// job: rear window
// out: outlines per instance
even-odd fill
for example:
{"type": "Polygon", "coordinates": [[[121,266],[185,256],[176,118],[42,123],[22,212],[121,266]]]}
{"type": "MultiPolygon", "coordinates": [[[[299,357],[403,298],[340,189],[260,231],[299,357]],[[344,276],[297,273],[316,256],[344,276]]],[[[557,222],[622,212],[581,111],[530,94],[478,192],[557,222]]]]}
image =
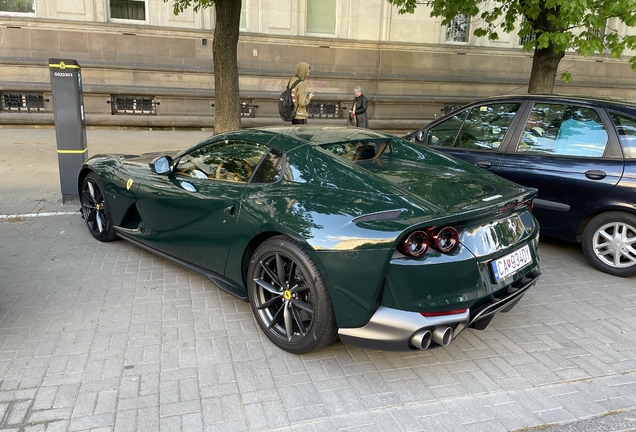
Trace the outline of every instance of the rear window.
{"type": "Polygon", "coordinates": [[[626,158],[636,158],[636,119],[625,115],[614,112],[609,112],[610,116],[614,123],[622,145],[624,156],[626,158]]]}
{"type": "Polygon", "coordinates": [[[325,150],[336,155],[345,160],[352,162],[374,159],[384,152],[385,149],[389,140],[385,139],[379,140],[354,140],[346,142],[333,143],[320,146],[325,150]]]}

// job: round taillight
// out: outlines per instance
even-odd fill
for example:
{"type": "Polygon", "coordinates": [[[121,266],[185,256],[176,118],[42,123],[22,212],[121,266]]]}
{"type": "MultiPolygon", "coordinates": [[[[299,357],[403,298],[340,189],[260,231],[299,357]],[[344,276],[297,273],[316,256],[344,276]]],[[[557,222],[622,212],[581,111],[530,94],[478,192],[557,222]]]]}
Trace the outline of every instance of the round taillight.
{"type": "Polygon", "coordinates": [[[408,255],[414,257],[418,257],[424,254],[428,250],[429,244],[429,237],[427,233],[423,231],[413,231],[404,241],[402,245],[403,252],[408,255]]]}
{"type": "Polygon", "coordinates": [[[433,239],[434,243],[436,249],[443,253],[447,253],[453,250],[457,245],[459,241],[459,235],[456,229],[452,227],[445,227],[440,229],[433,235],[433,239]]]}

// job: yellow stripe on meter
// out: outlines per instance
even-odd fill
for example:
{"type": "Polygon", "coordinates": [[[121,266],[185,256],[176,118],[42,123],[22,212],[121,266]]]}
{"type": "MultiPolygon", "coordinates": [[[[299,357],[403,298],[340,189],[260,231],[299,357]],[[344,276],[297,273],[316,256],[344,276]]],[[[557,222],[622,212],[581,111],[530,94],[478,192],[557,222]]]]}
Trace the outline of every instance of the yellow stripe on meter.
{"type": "Polygon", "coordinates": [[[57,153],[60,154],[81,154],[87,152],[87,149],[82,149],[84,150],[57,150],[57,153]]]}

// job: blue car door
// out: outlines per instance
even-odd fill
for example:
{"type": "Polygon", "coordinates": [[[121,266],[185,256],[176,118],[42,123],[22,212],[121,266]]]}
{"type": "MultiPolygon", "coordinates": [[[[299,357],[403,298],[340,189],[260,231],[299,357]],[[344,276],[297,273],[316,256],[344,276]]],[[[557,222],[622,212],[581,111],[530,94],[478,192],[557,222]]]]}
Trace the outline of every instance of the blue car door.
{"type": "Polygon", "coordinates": [[[582,215],[617,184],[623,174],[623,160],[618,154],[609,151],[615,143],[614,132],[605,114],[591,107],[549,103],[536,103],[531,110],[524,128],[519,134],[516,142],[504,156],[496,173],[519,184],[537,188],[538,195],[534,202],[534,213],[544,232],[557,237],[571,237],[579,222],[564,226],[582,215]]]}
{"type": "Polygon", "coordinates": [[[431,127],[426,132],[425,143],[443,152],[493,172],[497,171],[504,154],[501,150],[509,138],[512,123],[522,104],[521,102],[490,102],[466,109],[431,127]]]}

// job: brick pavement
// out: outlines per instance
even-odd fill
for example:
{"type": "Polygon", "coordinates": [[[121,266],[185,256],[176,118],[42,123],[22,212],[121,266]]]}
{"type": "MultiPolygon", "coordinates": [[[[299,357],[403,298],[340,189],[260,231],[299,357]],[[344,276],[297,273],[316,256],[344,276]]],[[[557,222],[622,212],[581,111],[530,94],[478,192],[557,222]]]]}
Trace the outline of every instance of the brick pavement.
{"type": "MultiPolygon", "coordinates": [[[[5,431],[199,431],[269,430],[280,431],[382,430],[411,431],[507,431],[550,426],[548,430],[631,430],[636,424],[636,358],[636,279],[614,278],[591,269],[577,246],[541,239],[542,279],[509,314],[499,314],[485,331],[468,330],[446,348],[414,353],[394,353],[351,348],[338,342],[318,352],[297,357],[275,348],[259,330],[247,304],[221,292],[208,280],[124,242],[98,243],[89,235],[74,207],[62,206],[53,179],[25,179],[24,188],[39,191],[22,199],[14,189],[29,164],[36,170],[55,162],[55,144],[45,142],[50,131],[0,129],[0,179],[0,215],[28,214],[17,218],[0,217],[0,430],[5,431]]],[[[148,141],[138,147],[148,149],[197,137],[205,133],[89,131],[89,149],[100,140],[127,143],[126,137],[148,135],[148,141]]]]}

